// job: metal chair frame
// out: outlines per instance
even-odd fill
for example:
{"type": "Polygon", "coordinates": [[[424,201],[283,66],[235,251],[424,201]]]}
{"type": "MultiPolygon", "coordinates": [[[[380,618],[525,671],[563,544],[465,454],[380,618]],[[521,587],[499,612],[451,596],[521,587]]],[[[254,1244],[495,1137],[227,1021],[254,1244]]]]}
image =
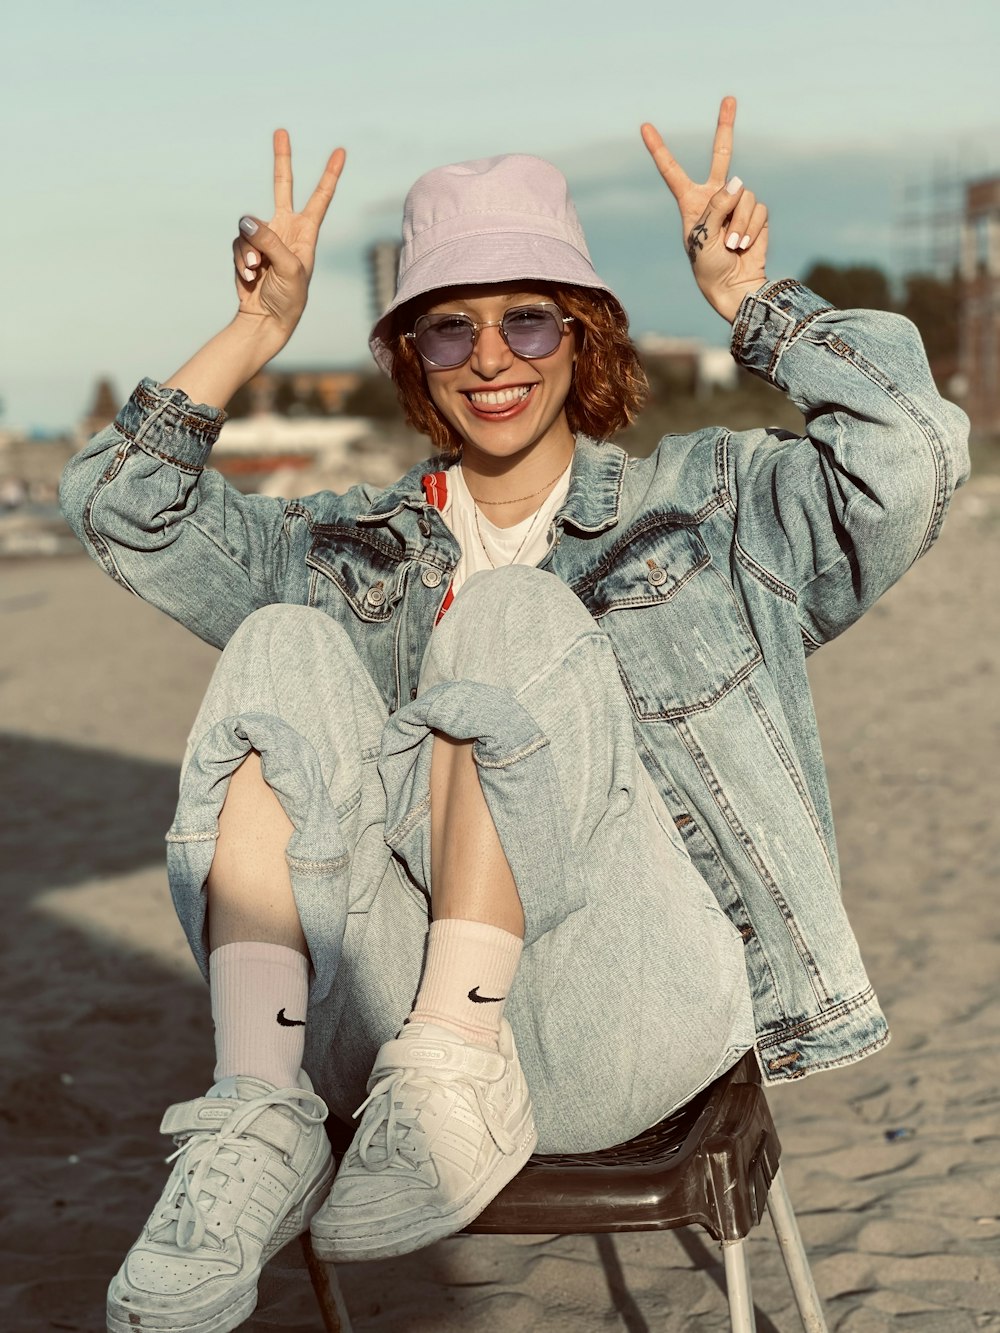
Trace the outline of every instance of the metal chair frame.
{"type": "MultiPolygon", "coordinates": [[[[779,1163],[781,1147],[764,1094],[754,1052],[750,1053],[684,1107],[629,1142],[601,1152],[554,1156],[536,1155],[463,1234],[572,1234],[667,1230],[701,1224],[722,1247],[732,1333],[756,1333],[746,1238],[767,1205],[805,1333],[827,1333],[827,1327],[779,1163]]],[[[317,1261],[305,1235],[302,1244],[326,1333],[351,1333],[350,1319],[332,1266],[317,1261]]]]}

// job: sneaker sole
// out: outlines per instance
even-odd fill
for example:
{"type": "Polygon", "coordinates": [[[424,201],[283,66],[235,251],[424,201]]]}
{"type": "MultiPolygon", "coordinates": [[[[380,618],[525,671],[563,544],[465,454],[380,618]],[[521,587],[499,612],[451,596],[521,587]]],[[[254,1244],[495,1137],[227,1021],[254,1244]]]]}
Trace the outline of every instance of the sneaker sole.
{"type": "Polygon", "coordinates": [[[263,1266],[288,1243],[308,1230],[312,1219],[321,1206],[330,1190],[334,1173],[334,1164],[331,1160],[319,1181],[314,1184],[300,1202],[294,1205],[282,1221],[268,1246],[262,1253],[260,1266],[252,1277],[252,1285],[239,1292],[227,1306],[207,1313],[192,1312],[187,1322],[177,1322],[177,1316],[167,1311],[145,1311],[109,1298],[107,1308],[107,1333],[136,1333],[137,1329],[160,1333],[231,1333],[253,1313],[257,1304],[257,1286],[263,1266]]]}
{"type": "Polygon", "coordinates": [[[518,1135],[520,1143],[515,1153],[501,1159],[495,1170],[486,1177],[474,1194],[461,1207],[422,1222],[419,1230],[406,1229],[396,1232],[381,1230],[377,1236],[325,1235],[314,1227],[311,1231],[311,1244],[316,1257],[325,1262],[349,1262],[388,1258],[406,1254],[453,1235],[472,1222],[520,1171],[529,1159],[537,1143],[537,1131],[529,1108],[527,1122],[521,1125],[518,1135]]]}

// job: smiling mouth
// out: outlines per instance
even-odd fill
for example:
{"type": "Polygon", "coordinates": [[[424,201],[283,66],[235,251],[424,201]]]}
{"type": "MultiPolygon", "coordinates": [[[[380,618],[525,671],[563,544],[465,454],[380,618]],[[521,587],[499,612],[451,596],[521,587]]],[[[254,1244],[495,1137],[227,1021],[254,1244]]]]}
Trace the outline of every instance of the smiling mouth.
{"type": "Polygon", "coordinates": [[[474,414],[479,417],[492,420],[509,418],[524,410],[536,385],[532,384],[513,387],[508,389],[466,391],[464,395],[474,414]]]}

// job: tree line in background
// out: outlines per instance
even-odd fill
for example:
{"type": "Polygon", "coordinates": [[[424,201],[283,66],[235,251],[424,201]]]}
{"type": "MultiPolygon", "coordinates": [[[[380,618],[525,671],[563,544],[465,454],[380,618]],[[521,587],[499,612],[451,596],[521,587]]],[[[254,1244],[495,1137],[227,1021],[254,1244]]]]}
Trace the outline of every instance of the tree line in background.
{"type": "Polygon", "coordinates": [[[801,280],[831,304],[843,309],[860,308],[894,311],[910,318],[920,331],[932,369],[942,388],[957,368],[959,339],[960,283],[957,274],[944,280],[923,272],[903,276],[901,292],[894,298],[887,276],[879,268],[872,266],[840,266],[817,261],[801,280]]]}

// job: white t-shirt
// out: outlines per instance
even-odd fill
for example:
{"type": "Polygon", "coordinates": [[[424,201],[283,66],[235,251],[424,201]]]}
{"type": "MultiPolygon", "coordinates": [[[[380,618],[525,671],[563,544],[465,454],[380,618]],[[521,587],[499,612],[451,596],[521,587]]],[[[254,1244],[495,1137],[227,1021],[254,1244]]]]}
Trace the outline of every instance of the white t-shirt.
{"type": "Polygon", "coordinates": [[[477,572],[514,564],[537,566],[551,547],[553,518],[568,493],[571,468],[569,464],[538,510],[517,524],[505,528],[496,526],[477,508],[465,481],[461,466],[456,464],[447,470],[445,502],[440,511],[445,523],[460,545],[462,556],[453,576],[452,593],[456,595],[464,582],[477,572]]]}

